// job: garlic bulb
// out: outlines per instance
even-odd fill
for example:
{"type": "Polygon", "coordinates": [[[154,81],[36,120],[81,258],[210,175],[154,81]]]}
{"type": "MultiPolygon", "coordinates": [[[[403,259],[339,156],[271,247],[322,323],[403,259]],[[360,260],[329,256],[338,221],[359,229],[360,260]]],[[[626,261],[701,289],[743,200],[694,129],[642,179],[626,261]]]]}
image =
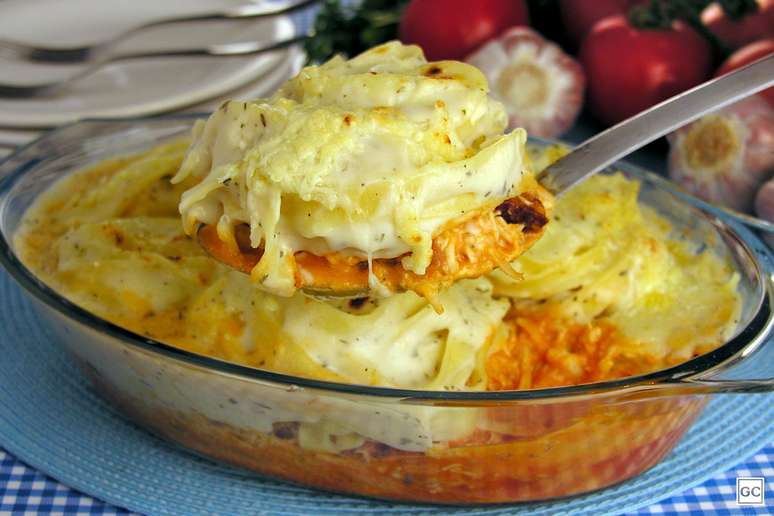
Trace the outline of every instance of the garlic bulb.
{"type": "Polygon", "coordinates": [[[556,138],[572,126],[583,104],[585,84],[585,75],[579,63],[561,50],[558,45],[543,38],[540,34],[526,27],[514,27],[505,32],[502,36],[489,42],[468,57],[466,61],[480,69],[488,79],[493,97],[503,103],[509,116],[510,128],[524,127],[530,135],[556,138]]]}
{"type": "Polygon", "coordinates": [[[751,212],[756,193],[761,185],[774,174],[774,111],[767,102],[758,96],[752,96],[715,113],[707,115],[669,135],[670,149],[668,165],[670,178],[685,190],[705,200],[744,212],[751,212]]]}

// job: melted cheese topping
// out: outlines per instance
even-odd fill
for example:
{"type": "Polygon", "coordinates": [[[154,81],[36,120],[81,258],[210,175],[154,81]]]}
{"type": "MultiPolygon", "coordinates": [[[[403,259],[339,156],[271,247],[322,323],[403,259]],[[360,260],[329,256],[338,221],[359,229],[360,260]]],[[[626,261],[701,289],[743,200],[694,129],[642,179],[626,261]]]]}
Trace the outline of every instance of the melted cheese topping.
{"type": "Polygon", "coordinates": [[[515,314],[535,314],[572,324],[610,324],[628,337],[627,341],[620,340],[619,345],[631,348],[631,353],[648,356],[659,363],[684,361],[700,350],[704,350],[731,336],[739,315],[740,304],[736,286],[738,279],[731,265],[720,260],[709,249],[699,253],[690,242],[673,237],[671,224],[651,210],[638,204],[639,184],[620,175],[595,176],[567,193],[556,206],[555,218],[539,241],[511,265],[524,276],[518,282],[498,271],[490,275],[496,286],[496,293],[513,299],[515,314]]]}
{"type": "Polygon", "coordinates": [[[246,222],[250,226],[252,247],[264,246],[264,253],[251,275],[268,292],[289,297],[295,290],[293,253],[303,250],[319,256],[336,252],[368,259],[401,257],[404,269],[423,275],[432,259],[432,237],[441,227],[471,211],[517,195],[535,185],[524,165],[525,132],[519,129],[505,136],[506,116],[501,105],[489,98],[487,80],[476,68],[456,61],[427,63],[418,47],[393,42],[370,50],[348,62],[338,57],[320,66],[308,66],[270,98],[249,102],[228,102],[194,130],[194,141],[174,182],[194,177],[199,183],[184,194],[179,204],[187,234],[192,234],[200,223],[216,224],[221,240],[233,243],[233,226],[246,222]]]}
{"type": "MultiPolygon", "coordinates": [[[[324,302],[297,294],[288,298],[267,293],[238,273],[209,258],[181,228],[177,209],[182,193],[193,185],[193,179],[173,186],[168,180],[181,163],[188,141],[166,144],[140,155],[110,160],[65,177],[40,197],[27,213],[14,242],[21,259],[41,280],[87,310],[135,332],[198,353],[269,370],[323,380],[407,388],[443,390],[521,389],[581,383],[655,370],[721,344],[734,329],[740,303],[732,268],[710,252],[697,253],[687,242],[672,237],[668,223],[636,203],[638,184],[621,176],[597,177],[562,197],[544,238],[512,265],[524,276],[519,282],[500,273],[459,282],[439,295],[446,311],[438,315],[424,299],[410,292],[379,299],[324,302]]],[[[261,423],[298,421],[300,446],[331,451],[356,448],[369,439],[410,451],[427,450],[436,441],[464,438],[486,423],[485,417],[467,409],[463,418],[458,411],[396,405],[391,425],[371,425],[366,406],[361,414],[348,409],[299,415],[277,409],[261,423]]],[[[546,153],[531,161],[542,167],[546,153]]],[[[208,396],[207,385],[196,396],[208,396]]]]}

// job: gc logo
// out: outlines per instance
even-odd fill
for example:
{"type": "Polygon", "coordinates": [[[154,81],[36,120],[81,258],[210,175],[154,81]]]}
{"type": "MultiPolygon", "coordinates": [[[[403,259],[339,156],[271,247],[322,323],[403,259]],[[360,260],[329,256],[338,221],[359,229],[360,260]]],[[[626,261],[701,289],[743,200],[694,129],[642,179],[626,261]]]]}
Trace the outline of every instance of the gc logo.
{"type": "Polygon", "coordinates": [[[765,488],[764,487],[764,478],[758,477],[740,477],[736,479],[736,501],[738,505],[764,505],[765,488]]]}

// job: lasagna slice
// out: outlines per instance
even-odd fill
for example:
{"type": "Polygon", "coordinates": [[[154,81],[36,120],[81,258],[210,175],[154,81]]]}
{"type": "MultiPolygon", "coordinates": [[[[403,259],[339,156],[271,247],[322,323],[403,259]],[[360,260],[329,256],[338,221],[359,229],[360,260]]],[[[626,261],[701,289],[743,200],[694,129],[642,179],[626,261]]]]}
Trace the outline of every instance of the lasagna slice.
{"type": "Polygon", "coordinates": [[[198,183],[183,194],[180,206],[186,233],[198,236],[200,242],[215,258],[249,274],[261,290],[288,297],[298,289],[316,293],[388,295],[410,289],[432,300],[436,292],[463,278],[477,277],[499,267],[504,268],[540,237],[548,221],[553,199],[536,181],[526,165],[525,131],[504,132],[507,118],[501,105],[489,97],[487,81],[475,67],[454,61],[428,63],[418,48],[394,42],[375,48],[348,61],[338,57],[322,65],[306,67],[272,97],[251,102],[227,102],[206,121],[195,126],[193,143],[174,181],[192,179],[198,183]]]}

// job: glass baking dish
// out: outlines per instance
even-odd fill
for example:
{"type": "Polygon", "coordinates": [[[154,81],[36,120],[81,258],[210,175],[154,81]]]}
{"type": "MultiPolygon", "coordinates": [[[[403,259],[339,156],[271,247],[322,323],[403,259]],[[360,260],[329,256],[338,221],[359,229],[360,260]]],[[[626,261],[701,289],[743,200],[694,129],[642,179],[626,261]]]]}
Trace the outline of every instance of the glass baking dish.
{"type": "MultiPolygon", "coordinates": [[[[394,500],[450,504],[497,503],[551,499],[597,490],[628,479],[657,464],[674,446],[699,415],[712,394],[774,391],[770,368],[774,360],[772,294],[774,258],[764,244],[743,227],[733,228],[660,187],[662,179],[624,163],[614,168],[642,181],[641,201],[669,219],[680,235],[727,258],[740,274],[739,291],[744,302],[735,336],[716,350],[676,366],[650,374],[585,385],[524,391],[474,392],[416,391],[331,383],[273,373],[190,353],[122,329],[76,306],[35,277],[17,258],[12,241],[24,211],[42,191],[63,175],[109,157],[141,151],[190,130],[192,116],[122,121],[86,121],[59,129],[30,144],[0,164],[0,261],[30,296],[39,311],[99,393],[124,411],[129,418],[155,433],[209,457],[280,478],[327,490],[394,500]],[[323,448],[306,446],[305,432],[347,436],[323,448]]],[[[545,146],[550,142],[532,140],[530,145],[545,146]]]]}

